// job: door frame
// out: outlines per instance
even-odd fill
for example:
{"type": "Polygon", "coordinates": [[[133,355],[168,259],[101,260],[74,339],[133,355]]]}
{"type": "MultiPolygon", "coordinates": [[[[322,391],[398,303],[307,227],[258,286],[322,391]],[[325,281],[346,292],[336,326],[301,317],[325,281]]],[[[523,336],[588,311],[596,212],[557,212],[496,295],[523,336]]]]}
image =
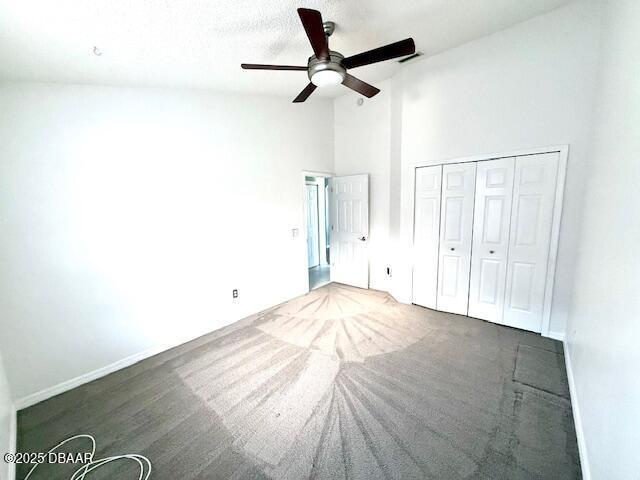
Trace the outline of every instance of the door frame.
{"type": "MultiPolygon", "coordinates": [[[[322,255],[320,237],[321,234],[320,229],[320,198],[319,185],[315,183],[306,183],[304,187],[314,187],[316,192],[316,221],[317,237],[318,259],[318,267],[322,266],[322,255]]],[[[308,225],[308,220],[305,224],[305,229],[308,225]]],[[[308,264],[308,268],[316,268],[309,266],[308,264]]],[[[306,234],[309,233],[307,228],[306,234]]],[[[307,194],[307,202],[309,200],[307,194]]],[[[308,210],[308,204],[307,206],[307,212],[308,210]]]]}
{"type": "MultiPolygon", "coordinates": [[[[554,283],[557,261],[564,192],[569,151],[569,144],[561,145],[533,148],[503,152],[484,154],[433,161],[421,161],[413,163],[410,168],[410,175],[409,204],[411,209],[410,216],[412,220],[411,233],[411,249],[414,249],[415,227],[415,189],[416,169],[422,167],[460,163],[477,162],[504,158],[551,153],[559,153],[559,160],[550,243],[549,258],[548,256],[541,332],[542,336],[563,340],[564,334],[550,331],[550,322],[554,283]]],[[[413,253],[411,259],[411,302],[413,302],[413,253]]]]}
{"type": "MultiPolygon", "coordinates": [[[[334,173],[308,170],[302,170],[301,175],[301,201],[300,206],[302,210],[302,226],[300,229],[300,236],[304,241],[305,248],[303,249],[304,257],[301,262],[301,270],[304,269],[304,292],[310,292],[309,277],[308,253],[306,245],[307,231],[307,209],[306,205],[307,201],[306,194],[306,176],[328,178],[337,176],[334,173]]],[[[320,251],[320,255],[324,254],[320,251]]],[[[319,265],[323,265],[321,261],[319,265]]]]}

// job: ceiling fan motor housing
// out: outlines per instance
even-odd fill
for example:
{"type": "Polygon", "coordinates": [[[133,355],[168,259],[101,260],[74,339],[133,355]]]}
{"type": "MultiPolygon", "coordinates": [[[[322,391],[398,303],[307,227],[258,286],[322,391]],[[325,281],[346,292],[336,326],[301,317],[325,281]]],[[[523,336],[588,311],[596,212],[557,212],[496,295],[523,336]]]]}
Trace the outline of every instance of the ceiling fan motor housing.
{"type": "Polygon", "coordinates": [[[344,79],[346,75],[346,70],[342,65],[342,61],[345,57],[337,51],[330,51],[330,55],[329,59],[319,59],[314,55],[309,58],[308,65],[308,76],[311,81],[313,75],[321,71],[325,71],[327,70],[336,72],[344,79]]]}

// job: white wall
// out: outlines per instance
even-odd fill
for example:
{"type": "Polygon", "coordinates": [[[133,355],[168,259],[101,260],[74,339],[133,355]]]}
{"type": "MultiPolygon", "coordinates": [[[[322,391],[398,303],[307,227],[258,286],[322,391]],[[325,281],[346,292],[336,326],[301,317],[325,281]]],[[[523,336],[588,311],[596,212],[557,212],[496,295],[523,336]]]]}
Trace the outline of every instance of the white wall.
{"type": "Polygon", "coordinates": [[[578,402],[582,429],[586,443],[588,466],[592,479],[638,479],[640,474],[640,351],[640,215],[640,36],[640,4],[635,0],[608,1],[604,13],[603,60],[597,93],[598,103],[593,139],[591,160],[586,170],[587,180],[573,297],[569,318],[567,341],[575,388],[574,400],[578,402]]]}
{"type": "Polygon", "coordinates": [[[370,173],[370,228],[368,244],[370,260],[370,288],[389,291],[390,281],[386,274],[386,267],[392,263],[389,249],[390,169],[390,157],[391,149],[389,128],[391,119],[391,103],[390,80],[376,84],[382,92],[371,99],[365,99],[362,105],[357,105],[357,100],[363,97],[352,92],[336,99],[334,107],[335,121],[335,175],[344,175],[370,173]]]}
{"type": "MultiPolygon", "coordinates": [[[[0,357],[0,455],[7,453],[13,452],[14,444],[12,427],[14,427],[15,413],[9,387],[1,355],[0,357]]],[[[12,465],[6,463],[0,458],[0,479],[7,479],[12,478],[9,473],[13,471],[12,465]]]]}
{"type": "Polygon", "coordinates": [[[436,163],[440,160],[494,152],[502,152],[549,145],[569,144],[570,148],[561,231],[550,326],[550,332],[564,334],[572,286],[581,213],[581,202],[591,126],[599,41],[598,5],[588,2],[579,2],[531,20],[504,31],[407,67],[403,73],[404,96],[402,132],[403,200],[401,215],[405,239],[412,222],[411,209],[410,167],[420,161],[436,163]]]}
{"type": "MultiPolygon", "coordinates": [[[[411,301],[411,277],[410,254],[412,231],[412,166],[418,162],[438,163],[446,159],[553,145],[570,144],[570,153],[551,324],[552,333],[560,335],[564,333],[571,292],[581,214],[581,202],[592,117],[599,44],[599,11],[597,3],[578,2],[436,56],[410,62],[383,89],[383,93],[357,108],[354,96],[350,94],[335,100],[337,173],[369,170],[375,182],[376,174],[390,175],[382,188],[386,204],[373,207],[388,217],[387,225],[378,227],[382,237],[390,231],[386,244],[393,255],[393,279],[389,288],[399,301],[411,301]]],[[[382,265],[388,260],[383,251],[382,257],[374,250],[370,265],[382,265]]],[[[372,221],[378,220],[372,211],[372,221]]]]}
{"type": "Polygon", "coordinates": [[[0,262],[2,269],[0,280],[0,342],[14,398],[20,398],[153,347],[174,344],[218,328],[248,314],[306,292],[305,238],[293,238],[291,228],[303,229],[302,170],[329,171],[333,169],[333,102],[316,98],[303,105],[292,105],[290,99],[224,95],[193,91],[36,84],[0,85],[0,262]],[[238,304],[232,303],[232,288],[239,288],[238,304]]]}

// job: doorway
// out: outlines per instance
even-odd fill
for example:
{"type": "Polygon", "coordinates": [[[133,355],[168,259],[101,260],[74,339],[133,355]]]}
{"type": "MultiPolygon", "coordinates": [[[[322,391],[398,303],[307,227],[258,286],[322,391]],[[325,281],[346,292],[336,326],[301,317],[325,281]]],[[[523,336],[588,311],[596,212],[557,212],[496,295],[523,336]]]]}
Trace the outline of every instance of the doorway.
{"type": "Polygon", "coordinates": [[[369,288],[369,265],[368,252],[369,230],[369,174],[360,174],[340,176],[306,171],[303,175],[301,204],[304,215],[303,230],[306,249],[300,252],[306,257],[304,261],[309,291],[316,289],[331,282],[339,283],[365,289],[369,288]]]}
{"type": "Polygon", "coordinates": [[[305,176],[305,187],[307,248],[308,274],[310,291],[330,283],[330,234],[328,218],[329,207],[328,202],[328,178],[319,176],[305,176]]]}

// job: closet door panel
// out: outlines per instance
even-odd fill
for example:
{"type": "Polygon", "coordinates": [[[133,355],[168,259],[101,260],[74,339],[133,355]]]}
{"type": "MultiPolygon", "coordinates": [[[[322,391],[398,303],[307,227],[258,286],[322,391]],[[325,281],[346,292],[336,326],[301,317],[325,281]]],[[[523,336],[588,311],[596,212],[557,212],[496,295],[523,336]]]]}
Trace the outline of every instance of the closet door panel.
{"type": "Polygon", "coordinates": [[[472,237],[476,163],[463,163],[457,164],[444,165],[442,173],[442,189],[438,281],[437,310],[466,315],[468,310],[469,281],[472,237]]]}
{"type": "Polygon", "coordinates": [[[559,153],[551,153],[519,157],[516,160],[512,209],[511,228],[507,272],[505,303],[503,324],[536,332],[541,331],[547,270],[559,159],[559,153]]]}
{"type": "Polygon", "coordinates": [[[430,308],[436,309],[439,234],[440,228],[441,195],[442,165],[427,167],[416,168],[414,241],[413,296],[413,303],[430,308]]]}
{"type": "Polygon", "coordinates": [[[515,157],[478,162],[477,168],[471,270],[469,301],[469,316],[501,323],[504,303],[510,223],[515,157]]]}

